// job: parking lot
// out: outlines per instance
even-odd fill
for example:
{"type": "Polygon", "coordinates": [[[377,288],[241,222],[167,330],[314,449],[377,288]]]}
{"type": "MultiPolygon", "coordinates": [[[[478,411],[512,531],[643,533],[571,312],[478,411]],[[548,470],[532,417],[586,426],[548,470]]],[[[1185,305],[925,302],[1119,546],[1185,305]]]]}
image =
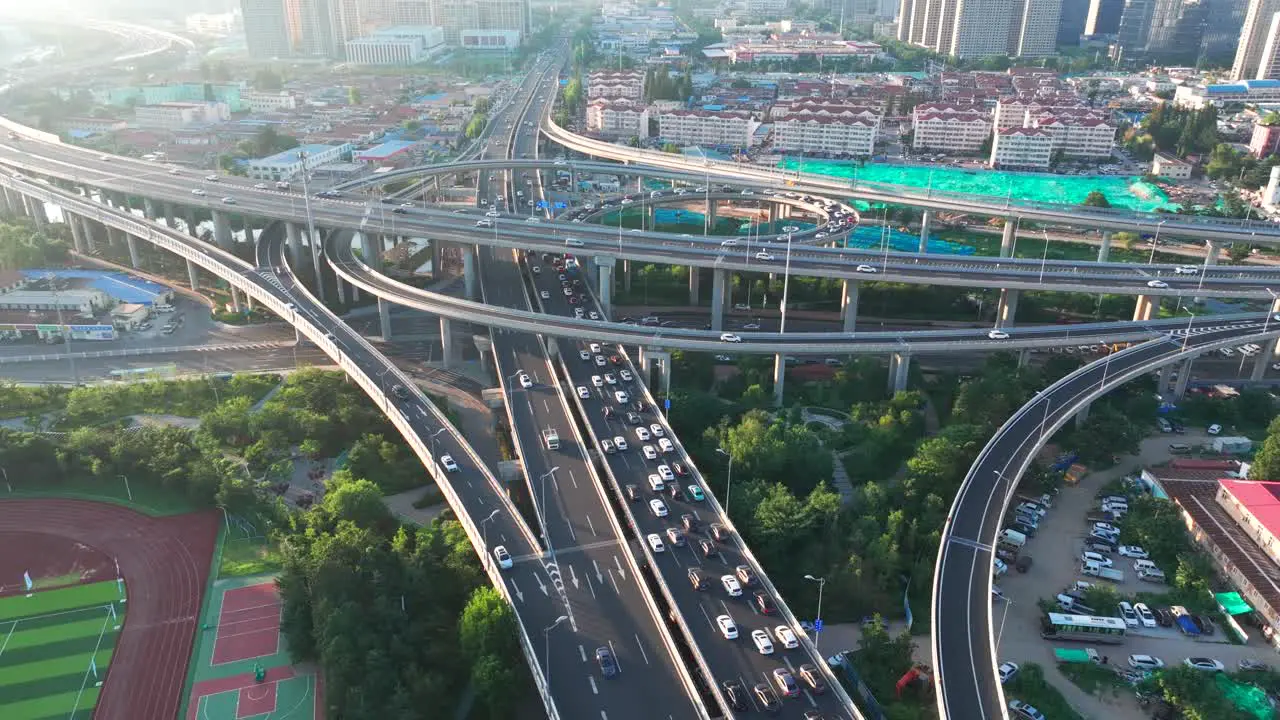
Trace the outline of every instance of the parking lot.
{"type": "MultiPolygon", "coordinates": [[[[996,602],[993,612],[998,632],[999,660],[1022,663],[1035,662],[1044,668],[1046,679],[1061,691],[1071,705],[1086,718],[1138,719],[1147,717],[1131,693],[1105,694],[1101,697],[1089,695],[1068,680],[1056,665],[1053,648],[1096,648],[1100,655],[1108,656],[1111,665],[1127,668],[1128,654],[1150,654],[1172,665],[1195,655],[1219,660],[1233,671],[1242,659],[1256,659],[1274,665],[1274,652],[1256,633],[1247,645],[1232,645],[1221,626],[1213,636],[1192,640],[1174,628],[1128,628],[1123,644],[1111,645],[1045,640],[1040,637],[1042,613],[1036,602],[1053,596],[1078,580],[1106,583],[1080,574],[1080,554],[1090,526],[1085,518],[1096,511],[1095,495],[1107,482],[1169,459],[1170,435],[1156,435],[1144,441],[1139,455],[1124,458],[1118,467],[1088,475],[1077,487],[1065,487],[1054,500],[1035,537],[1029,538],[1021,554],[1033,557],[1033,564],[1025,574],[1010,568],[1008,573],[996,580],[1009,602],[996,602]]],[[[1124,580],[1113,587],[1122,597],[1141,592],[1159,592],[1162,586],[1137,579],[1132,560],[1112,553],[1115,568],[1124,571],[1124,580]]],[[[1178,441],[1194,444],[1205,442],[1206,435],[1189,432],[1178,441]]],[[[1095,608],[1099,616],[1118,616],[1117,608],[1095,608]]]]}

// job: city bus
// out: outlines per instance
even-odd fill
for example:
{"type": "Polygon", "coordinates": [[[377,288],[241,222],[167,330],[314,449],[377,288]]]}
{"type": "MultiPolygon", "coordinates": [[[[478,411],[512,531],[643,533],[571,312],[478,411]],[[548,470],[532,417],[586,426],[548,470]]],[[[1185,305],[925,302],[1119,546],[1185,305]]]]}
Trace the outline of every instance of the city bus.
{"type": "Polygon", "coordinates": [[[1124,641],[1127,628],[1123,619],[1116,617],[1092,616],[1057,613],[1047,613],[1042,619],[1042,637],[1051,640],[1068,640],[1098,643],[1118,644],[1124,641]]]}

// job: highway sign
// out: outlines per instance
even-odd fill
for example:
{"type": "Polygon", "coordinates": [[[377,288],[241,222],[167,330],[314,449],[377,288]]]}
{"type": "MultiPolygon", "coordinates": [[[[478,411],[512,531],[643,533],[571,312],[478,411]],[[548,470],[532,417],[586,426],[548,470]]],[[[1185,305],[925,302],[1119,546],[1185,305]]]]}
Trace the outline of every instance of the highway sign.
{"type": "Polygon", "coordinates": [[[814,620],[813,625],[815,631],[821,631],[823,626],[823,621],[819,618],[814,620]]]}

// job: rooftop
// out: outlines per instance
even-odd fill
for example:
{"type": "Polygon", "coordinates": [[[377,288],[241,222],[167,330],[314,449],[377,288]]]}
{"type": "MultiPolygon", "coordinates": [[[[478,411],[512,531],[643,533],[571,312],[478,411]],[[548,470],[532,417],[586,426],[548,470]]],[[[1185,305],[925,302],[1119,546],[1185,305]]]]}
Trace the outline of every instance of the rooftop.
{"type": "Polygon", "coordinates": [[[1275,535],[1280,536],[1280,482],[1261,482],[1242,480],[1220,479],[1219,484],[1235,497],[1265,527],[1275,535]]]}
{"type": "Polygon", "coordinates": [[[330,150],[338,146],[322,144],[306,144],[298,147],[255,160],[256,165],[293,165],[301,162],[300,152],[309,155],[313,155],[330,150]]]}

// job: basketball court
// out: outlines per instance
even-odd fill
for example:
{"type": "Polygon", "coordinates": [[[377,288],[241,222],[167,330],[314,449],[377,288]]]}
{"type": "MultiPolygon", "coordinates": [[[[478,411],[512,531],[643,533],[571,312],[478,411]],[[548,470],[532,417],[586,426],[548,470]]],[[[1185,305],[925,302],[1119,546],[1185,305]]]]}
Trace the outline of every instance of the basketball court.
{"type": "Polygon", "coordinates": [[[254,659],[276,655],[280,649],[280,602],[273,580],[263,583],[230,589],[224,592],[216,631],[212,661],[215,666],[237,661],[254,659]]]}

